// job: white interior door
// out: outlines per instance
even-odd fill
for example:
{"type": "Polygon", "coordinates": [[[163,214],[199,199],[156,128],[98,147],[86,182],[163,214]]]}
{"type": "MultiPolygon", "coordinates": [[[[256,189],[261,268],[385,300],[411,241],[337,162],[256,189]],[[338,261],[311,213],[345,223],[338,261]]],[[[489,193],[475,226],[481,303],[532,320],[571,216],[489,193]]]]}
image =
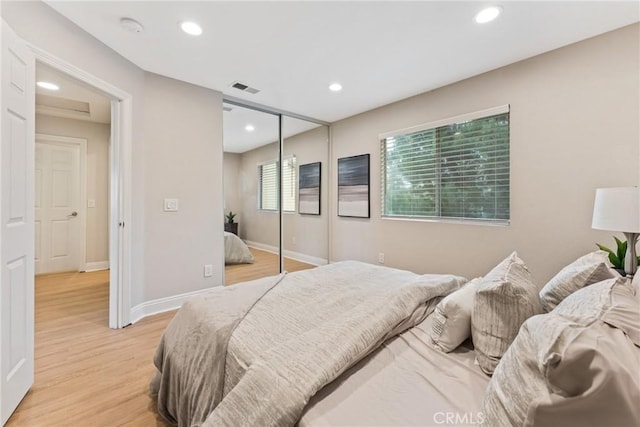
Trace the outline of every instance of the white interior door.
{"type": "Polygon", "coordinates": [[[66,144],[47,140],[47,136],[38,136],[35,152],[35,273],[38,274],[78,270],[82,267],[81,253],[82,233],[80,217],[80,146],[73,144],[66,144]]]}
{"type": "Polygon", "coordinates": [[[1,49],[2,65],[1,88],[1,132],[2,138],[0,146],[1,177],[0,192],[0,235],[1,239],[0,266],[0,422],[4,424],[32,385],[34,374],[34,230],[33,190],[34,162],[35,61],[33,54],[2,20],[2,40],[1,49]]]}

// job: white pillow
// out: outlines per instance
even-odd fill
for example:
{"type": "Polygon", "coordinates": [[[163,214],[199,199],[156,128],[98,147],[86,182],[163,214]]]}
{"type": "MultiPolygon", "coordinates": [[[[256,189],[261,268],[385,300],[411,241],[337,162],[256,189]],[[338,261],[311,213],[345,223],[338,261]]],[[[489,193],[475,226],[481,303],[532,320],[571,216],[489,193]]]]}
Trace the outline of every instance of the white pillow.
{"type": "Polygon", "coordinates": [[[538,289],[532,281],[531,276],[524,262],[514,252],[499,264],[481,280],[476,293],[472,315],[472,336],[478,363],[484,373],[491,375],[505,352],[516,336],[521,325],[527,318],[542,312],[538,294],[538,289]]]}
{"type": "Polygon", "coordinates": [[[481,278],[475,278],[467,283],[461,288],[445,297],[436,307],[434,312],[431,333],[430,335],[432,344],[441,351],[446,352],[451,352],[471,336],[471,318],[476,291],[481,278]]]}
{"type": "Polygon", "coordinates": [[[583,256],[565,267],[558,273],[544,286],[539,295],[543,309],[548,312],[554,309],[561,301],[574,292],[589,285],[614,277],[611,270],[608,265],[608,254],[604,251],[599,250],[583,256]]]}

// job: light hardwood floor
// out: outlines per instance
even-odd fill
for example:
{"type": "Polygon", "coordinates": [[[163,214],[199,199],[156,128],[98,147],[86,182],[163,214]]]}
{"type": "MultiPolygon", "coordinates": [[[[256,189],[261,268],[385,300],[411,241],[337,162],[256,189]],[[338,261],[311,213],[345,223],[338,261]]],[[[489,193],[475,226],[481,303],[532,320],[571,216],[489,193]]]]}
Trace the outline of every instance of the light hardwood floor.
{"type": "Polygon", "coordinates": [[[175,312],[169,312],[149,317],[127,328],[114,330],[108,328],[108,271],[87,273],[66,273],[38,276],[36,280],[35,367],[35,383],[7,424],[12,426],[168,426],[157,416],[148,393],[148,385],[154,370],[151,360],[160,335],[175,312]]]}
{"type": "MultiPolygon", "coordinates": [[[[153,402],[148,393],[148,384],[155,370],[152,358],[160,336],[175,312],[168,312],[148,317],[124,329],[114,330],[108,328],[108,270],[88,273],[65,273],[37,276],[35,284],[36,306],[35,331],[35,383],[8,422],[6,427],[39,426],[71,426],[75,427],[104,426],[169,426],[156,413],[153,402]]],[[[252,249],[257,260],[253,265],[227,266],[228,283],[232,283],[277,274],[277,257],[269,253],[252,249]]],[[[289,272],[314,267],[306,264],[286,259],[285,265],[289,272]]]]}
{"type": "MultiPolygon", "coordinates": [[[[278,255],[253,248],[249,248],[255,259],[253,264],[226,265],[225,270],[225,284],[228,285],[250,280],[261,277],[276,275],[279,273],[278,255]]],[[[312,268],[315,266],[285,257],[284,262],[284,267],[286,271],[291,272],[312,268]]]]}

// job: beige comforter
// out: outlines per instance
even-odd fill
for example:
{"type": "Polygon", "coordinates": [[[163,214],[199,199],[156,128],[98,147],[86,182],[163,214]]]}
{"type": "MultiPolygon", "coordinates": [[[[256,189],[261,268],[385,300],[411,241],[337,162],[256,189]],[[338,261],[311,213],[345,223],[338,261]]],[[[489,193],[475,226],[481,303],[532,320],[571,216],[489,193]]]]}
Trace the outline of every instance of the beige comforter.
{"type": "Polygon", "coordinates": [[[244,425],[277,426],[294,425],[311,396],[388,338],[416,324],[429,314],[437,297],[446,295],[462,285],[464,278],[447,275],[424,275],[351,261],[346,261],[310,270],[219,289],[186,303],[164,333],[154,360],[159,372],[152,383],[152,390],[158,394],[158,410],[166,418],[183,426],[235,426],[244,425]]]}

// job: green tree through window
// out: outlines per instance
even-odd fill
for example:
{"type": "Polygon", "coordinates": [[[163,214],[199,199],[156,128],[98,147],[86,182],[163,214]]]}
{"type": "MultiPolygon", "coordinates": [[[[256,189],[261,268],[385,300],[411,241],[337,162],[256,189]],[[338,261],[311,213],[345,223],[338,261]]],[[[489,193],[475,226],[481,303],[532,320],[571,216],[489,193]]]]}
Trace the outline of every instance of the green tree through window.
{"type": "Polygon", "coordinates": [[[509,204],[509,113],[503,113],[387,137],[381,140],[382,178],[382,215],[389,217],[414,217],[483,220],[506,222],[510,219],[509,204]]]}

